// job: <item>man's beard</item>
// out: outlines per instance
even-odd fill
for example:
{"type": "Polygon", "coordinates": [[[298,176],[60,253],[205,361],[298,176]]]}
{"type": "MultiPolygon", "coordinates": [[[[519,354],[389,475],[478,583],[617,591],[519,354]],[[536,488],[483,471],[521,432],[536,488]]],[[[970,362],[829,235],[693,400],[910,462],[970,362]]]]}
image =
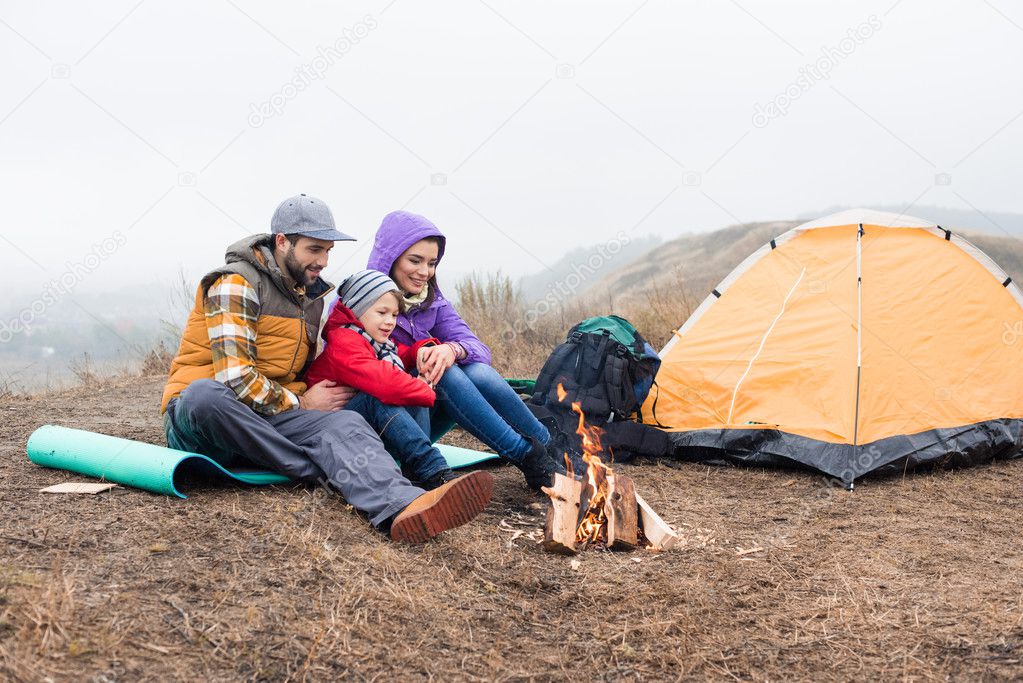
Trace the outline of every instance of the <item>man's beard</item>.
{"type": "Polygon", "coordinates": [[[307,287],[313,284],[318,279],[318,275],[311,278],[306,275],[306,270],[298,261],[294,255],[294,248],[285,255],[284,262],[288,275],[299,285],[303,287],[307,287]]]}

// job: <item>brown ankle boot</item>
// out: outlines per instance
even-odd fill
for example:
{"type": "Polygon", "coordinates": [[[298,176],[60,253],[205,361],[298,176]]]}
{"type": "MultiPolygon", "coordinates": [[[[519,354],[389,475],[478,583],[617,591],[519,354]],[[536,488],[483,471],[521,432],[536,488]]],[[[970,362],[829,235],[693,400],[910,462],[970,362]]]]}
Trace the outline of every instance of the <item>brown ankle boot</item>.
{"type": "Polygon", "coordinates": [[[479,514],[490,501],[493,489],[493,479],[489,472],[476,471],[457,478],[416,498],[394,518],[391,527],[392,540],[413,543],[422,543],[442,532],[465,524],[479,514]]]}

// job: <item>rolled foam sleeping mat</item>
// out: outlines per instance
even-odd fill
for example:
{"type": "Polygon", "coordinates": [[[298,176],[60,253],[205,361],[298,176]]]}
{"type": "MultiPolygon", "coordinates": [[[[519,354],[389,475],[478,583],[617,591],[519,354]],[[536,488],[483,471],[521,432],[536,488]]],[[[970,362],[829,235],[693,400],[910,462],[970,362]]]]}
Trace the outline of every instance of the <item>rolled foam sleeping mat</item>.
{"type": "Polygon", "coordinates": [[[448,464],[453,469],[458,469],[473,466],[487,461],[499,459],[499,456],[493,453],[483,452],[445,444],[434,444],[444,457],[448,464]]]}
{"type": "MultiPolygon", "coordinates": [[[[282,484],[291,481],[288,477],[274,472],[248,468],[225,468],[207,456],[176,450],[161,446],[81,430],[49,425],[36,429],[28,440],[27,453],[30,461],[41,466],[65,470],[161,494],[187,498],[177,488],[176,479],[185,472],[207,476],[224,477],[246,484],[257,485],[282,484]]],[[[469,466],[497,458],[496,454],[480,452],[448,445],[436,445],[453,469],[469,466]]]]}

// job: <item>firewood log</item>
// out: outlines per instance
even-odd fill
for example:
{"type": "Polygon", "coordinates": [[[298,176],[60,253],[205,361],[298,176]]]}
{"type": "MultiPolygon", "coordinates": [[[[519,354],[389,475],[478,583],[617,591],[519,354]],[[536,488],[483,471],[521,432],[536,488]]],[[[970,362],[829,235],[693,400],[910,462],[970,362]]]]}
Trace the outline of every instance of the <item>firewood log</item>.
{"type": "Polygon", "coordinates": [[[656,513],[637,492],[635,496],[639,509],[640,525],[646,538],[651,544],[651,548],[655,550],[669,550],[678,540],[678,536],[656,513]]]}
{"type": "Polygon", "coordinates": [[[553,486],[541,488],[552,499],[547,513],[543,546],[547,551],[573,555],[577,552],[576,541],[576,533],[579,523],[581,499],[584,483],[556,473],[553,486]]]}
{"type": "Polygon", "coordinates": [[[620,474],[614,474],[610,479],[607,499],[605,503],[605,512],[607,519],[607,546],[614,550],[629,550],[635,548],[638,544],[638,511],[637,496],[634,483],[630,477],[620,474]]]}

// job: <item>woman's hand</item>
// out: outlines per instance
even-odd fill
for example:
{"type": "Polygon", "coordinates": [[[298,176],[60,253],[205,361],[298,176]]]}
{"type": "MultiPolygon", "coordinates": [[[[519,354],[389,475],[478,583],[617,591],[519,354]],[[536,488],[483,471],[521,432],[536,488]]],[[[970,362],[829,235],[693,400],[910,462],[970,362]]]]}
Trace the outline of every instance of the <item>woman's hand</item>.
{"type": "Polygon", "coordinates": [[[436,346],[422,347],[417,354],[417,367],[421,377],[424,377],[428,384],[432,387],[438,383],[446,370],[456,362],[456,351],[448,344],[441,344],[436,346]]]}

